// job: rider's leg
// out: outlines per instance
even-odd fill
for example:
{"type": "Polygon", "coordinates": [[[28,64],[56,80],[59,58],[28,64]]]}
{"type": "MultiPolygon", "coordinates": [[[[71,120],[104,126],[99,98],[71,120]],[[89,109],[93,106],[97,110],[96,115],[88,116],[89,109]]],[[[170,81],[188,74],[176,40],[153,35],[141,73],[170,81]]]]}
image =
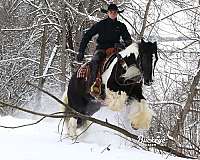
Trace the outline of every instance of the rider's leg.
{"type": "Polygon", "coordinates": [[[94,95],[99,95],[101,92],[101,88],[100,84],[101,86],[100,82],[96,81],[96,79],[99,68],[101,62],[105,57],[105,52],[102,50],[97,50],[95,53],[95,54],[91,61],[91,76],[90,80],[91,88],[91,94],[94,95]]]}
{"type": "Polygon", "coordinates": [[[101,61],[105,58],[105,54],[104,50],[96,50],[95,54],[92,59],[91,62],[90,66],[91,64],[91,76],[90,81],[91,83],[90,82],[91,86],[96,80],[97,75],[100,64],[101,61]]]}

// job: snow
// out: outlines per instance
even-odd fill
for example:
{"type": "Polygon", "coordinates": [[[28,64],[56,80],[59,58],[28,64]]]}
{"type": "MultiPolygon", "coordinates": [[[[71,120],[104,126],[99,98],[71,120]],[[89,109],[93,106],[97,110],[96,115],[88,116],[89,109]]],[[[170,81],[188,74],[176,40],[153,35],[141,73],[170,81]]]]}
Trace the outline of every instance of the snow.
{"type": "MultiPolygon", "coordinates": [[[[81,139],[76,141],[80,143],[75,143],[71,139],[65,138],[61,140],[60,135],[58,132],[58,128],[59,120],[48,119],[37,124],[31,126],[13,129],[0,128],[0,142],[1,160],[42,160],[46,159],[51,160],[59,159],[60,160],[69,159],[78,160],[82,159],[93,160],[145,160],[163,160],[168,156],[166,155],[164,156],[141,150],[134,148],[129,148],[117,146],[115,145],[118,137],[120,140],[119,136],[114,135],[113,133],[105,132],[105,128],[98,126],[94,126],[93,130],[89,130],[95,133],[87,134],[91,136],[85,136],[81,139]],[[100,141],[105,143],[99,143],[100,141]]],[[[0,125],[9,126],[15,126],[34,122],[35,120],[14,118],[10,116],[0,117],[0,125]]],[[[179,160],[182,158],[168,157],[168,160],[179,160]]]]}

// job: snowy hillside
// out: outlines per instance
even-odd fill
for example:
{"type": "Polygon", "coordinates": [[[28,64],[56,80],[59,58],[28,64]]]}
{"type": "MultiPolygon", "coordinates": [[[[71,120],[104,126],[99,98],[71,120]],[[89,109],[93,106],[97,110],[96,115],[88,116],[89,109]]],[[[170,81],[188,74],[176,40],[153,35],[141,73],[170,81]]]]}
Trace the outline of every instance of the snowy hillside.
{"type": "MultiPolygon", "coordinates": [[[[75,143],[71,140],[67,138],[61,139],[60,135],[58,132],[58,128],[59,120],[46,120],[36,125],[15,129],[10,129],[0,128],[0,146],[1,160],[42,160],[46,159],[51,160],[59,159],[60,160],[68,159],[79,160],[81,159],[94,160],[156,160],[168,159],[169,160],[180,160],[180,158],[169,157],[167,158],[167,155],[163,156],[149,152],[136,149],[137,148],[126,148],[124,145],[120,146],[122,139],[110,132],[106,131],[104,127],[95,126],[89,131],[85,134],[88,134],[78,140],[79,143],[75,143]]],[[[21,125],[30,123],[34,122],[31,120],[23,119],[19,119],[8,116],[9,117],[0,117],[0,126],[6,126],[21,125]]]]}

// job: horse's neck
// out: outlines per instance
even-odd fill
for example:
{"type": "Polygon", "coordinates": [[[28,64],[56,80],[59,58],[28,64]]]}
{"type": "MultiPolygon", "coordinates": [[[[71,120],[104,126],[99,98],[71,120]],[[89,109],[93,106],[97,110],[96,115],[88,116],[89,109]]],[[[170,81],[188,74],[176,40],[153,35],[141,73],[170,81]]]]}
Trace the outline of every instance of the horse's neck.
{"type": "Polygon", "coordinates": [[[112,64],[111,62],[109,66],[102,75],[102,80],[106,87],[107,87],[107,83],[109,78],[111,75],[112,71],[114,67],[117,62],[117,57],[113,59],[112,64]]]}
{"type": "MultiPolygon", "coordinates": [[[[122,58],[129,57],[132,53],[133,55],[134,53],[136,60],[139,54],[138,47],[138,43],[133,43],[124,50],[118,53],[119,54],[120,54],[122,58]]],[[[114,58],[112,62],[111,62],[109,66],[102,75],[102,79],[104,84],[105,84],[106,87],[107,85],[108,80],[111,75],[113,69],[118,60],[117,58],[118,57],[114,58]]]]}
{"type": "Polygon", "coordinates": [[[138,43],[133,43],[130,45],[124,50],[119,53],[122,57],[122,58],[127,57],[129,57],[132,53],[133,55],[134,53],[136,60],[139,54],[138,43]]]}

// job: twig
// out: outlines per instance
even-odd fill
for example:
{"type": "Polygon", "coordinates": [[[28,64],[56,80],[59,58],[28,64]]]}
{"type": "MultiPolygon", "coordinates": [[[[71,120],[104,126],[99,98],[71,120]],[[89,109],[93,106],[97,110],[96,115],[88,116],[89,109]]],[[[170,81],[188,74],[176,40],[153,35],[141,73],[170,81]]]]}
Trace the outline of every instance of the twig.
{"type": "Polygon", "coordinates": [[[110,143],[108,146],[101,151],[101,155],[104,151],[108,150],[106,151],[110,151],[110,148],[108,148],[112,145],[110,143]]]}
{"type": "Polygon", "coordinates": [[[60,28],[58,29],[62,29],[63,28],[59,25],[55,23],[45,23],[38,25],[34,25],[30,27],[22,28],[9,28],[1,29],[1,31],[23,31],[34,30],[35,28],[39,28],[45,26],[54,26],[60,28]]]}
{"type": "Polygon", "coordinates": [[[58,126],[58,133],[62,134],[61,135],[62,138],[63,130],[64,130],[63,127],[64,129],[65,118],[63,118],[61,119],[60,120],[58,126]],[[61,121],[62,123],[62,124],[61,133],[60,130],[61,121]],[[63,123],[62,121],[63,120],[63,123]]]}
{"type": "Polygon", "coordinates": [[[75,140],[75,143],[78,138],[79,137],[89,129],[89,127],[94,123],[92,123],[88,125],[80,134],[76,136],[73,140],[75,140]]]}
{"type": "Polygon", "coordinates": [[[24,127],[33,125],[37,124],[42,121],[42,120],[46,118],[47,117],[43,117],[37,121],[33,123],[23,125],[15,126],[6,126],[0,125],[1,128],[4,128],[9,129],[7,128],[11,129],[14,129],[24,127]]]}
{"type": "Polygon", "coordinates": [[[200,6],[196,6],[196,7],[185,8],[172,13],[173,14],[170,14],[160,19],[159,19],[155,22],[151,23],[146,26],[146,28],[154,24],[155,23],[161,22],[162,21],[170,17],[171,17],[176,14],[180,12],[181,12],[194,9],[200,8],[200,6]]]}
{"type": "Polygon", "coordinates": [[[4,106],[0,106],[1,108],[5,106],[8,106],[12,108],[17,109],[19,110],[27,113],[36,115],[45,117],[56,118],[61,118],[65,117],[64,114],[64,112],[58,112],[50,114],[46,114],[33,111],[28,110],[23,108],[18,107],[14,105],[12,105],[2,101],[0,101],[0,105],[1,104],[4,106]],[[62,115],[57,115],[57,114],[61,114],[62,115]]]}

